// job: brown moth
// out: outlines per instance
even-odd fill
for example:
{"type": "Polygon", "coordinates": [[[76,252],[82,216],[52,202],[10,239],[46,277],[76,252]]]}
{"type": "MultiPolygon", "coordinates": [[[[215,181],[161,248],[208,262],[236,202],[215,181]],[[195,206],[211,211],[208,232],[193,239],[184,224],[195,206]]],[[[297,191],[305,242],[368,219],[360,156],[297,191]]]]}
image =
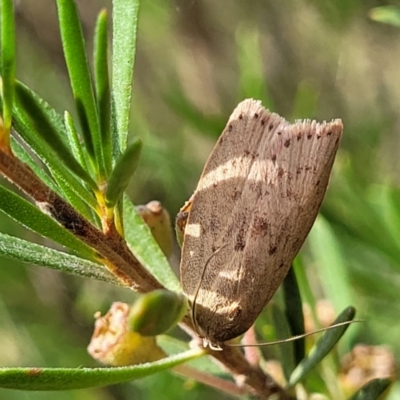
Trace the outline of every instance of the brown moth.
{"type": "Polygon", "coordinates": [[[207,161],[193,197],[184,233],[180,270],[183,289],[191,304],[195,327],[205,343],[216,349],[224,342],[240,335],[249,329],[284,279],[294,258],[300,249],[315,220],[327,187],[331,170],[342,133],[343,127],[341,120],[320,123],[308,120],[300,121],[290,124],[282,117],[263,108],[261,102],[249,99],[240,103],[234,111],[207,161]]]}

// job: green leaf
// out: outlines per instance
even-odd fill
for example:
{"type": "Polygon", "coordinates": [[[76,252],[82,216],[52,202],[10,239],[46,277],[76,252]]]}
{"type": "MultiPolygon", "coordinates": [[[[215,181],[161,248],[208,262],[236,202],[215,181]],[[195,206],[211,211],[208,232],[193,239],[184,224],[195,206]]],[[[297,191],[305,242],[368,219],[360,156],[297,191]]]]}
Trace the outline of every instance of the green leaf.
{"type": "Polygon", "coordinates": [[[7,258],[20,261],[26,263],[33,264],[57,270],[82,277],[94,279],[114,284],[121,286],[123,284],[116,277],[103,266],[88,260],[33,243],[15,237],[0,233],[0,254],[7,258]]]}
{"type": "MultiPolygon", "coordinates": [[[[288,383],[288,388],[292,387],[304,378],[312,369],[316,367],[323,358],[330,352],[348,328],[348,324],[326,331],[310,351],[308,355],[296,368],[293,372],[288,383]]],[[[352,307],[348,307],[335,320],[332,325],[335,324],[353,320],[355,315],[355,309],[352,307]]]]}
{"type": "Polygon", "coordinates": [[[91,177],[87,172],[75,158],[66,144],[65,138],[61,137],[64,132],[60,133],[48,117],[48,105],[41,101],[42,100],[23,84],[18,82],[16,86],[16,95],[20,105],[29,117],[36,132],[39,136],[58,156],[58,162],[62,162],[64,166],[74,173],[78,177],[90,185],[93,189],[97,189],[97,186],[91,177]]]}
{"type": "MultiPolygon", "coordinates": [[[[79,193],[87,193],[87,195],[83,200],[74,189],[77,187],[70,183],[74,179],[70,176],[66,177],[66,174],[60,173],[59,169],[51,169],[51,173],[59,186],[62,190],[64,198],[81,214],[86,218],[90,220],[94,217],[84,200],[88,197],[90,192],[81,186],[79,186],[80,190],[79,193]]],[[[92,208],[94,208],[94,204],[90,204],[92,208]]]]}
{"type": "Polygon", "coordinates": [[[141,139],[135,139],[125,150],[117,162],[112,172],[107,184],[106,197],[106,205],[111,208],[120,200],[132,177],[136,169],[139,162],[142,145],[141,139]]]}
{"type": "Polygon", "coordinates": [[[36,125],[34,122],[27,114],[16,97],[14,104],[14,119],[13,121],[15,128],[19,135],[28,146],[43,162],[47,166],[60,185],[66,185],[63,189],[68,191],[72,190],[92,208],[95,209],[97,206],[97,201],[93,194],[87,190],[77,178],[61,163],[59,157],[45,141],[41,139],[41,133],[36,129],[36,125]]]}
{"type": "MultiPolygon", "coordinates": [[[[297,336],[305,333],[303,310],[299,287],[298,286],[293,266],[291,267],[283,283],[283,288],[285,307],[285,315],[290,327],[291,333],[292,335],[297,336]]],[[[296,366],[305,357],[305,339],[303,338],[293,342],[294,350],[294,360],[296,366]]]]}
{"type": "Polygon", "coordinates": [[[320,215],[319,215],[307,239],[312,255],[314,261],[318,269],[318,274],[326,296],[333,304],[336,311],[343,310],[349,304],[354,304],[352,295],[353,291],[349,283],[348,270],[346,263],[340,251],[340,246],[328,222],[320,215]]]}
{"type": "Polygon", "coordinates": [[[391,383],[391,379],[387,378],[376,379],[372,380],[367,383],[348,400],[378,400],[383,392],[389,387],[391,383]]]}
{"type": "MultiPolygon", "coordinates": [[[[286,343],[281,343],[277,346],[277,350],[280,354],[279,359],[281,363],[284,374],[286,380],[289,380],[290,376],[293,371],[295,367],[294,350],[294,342],[288,342],[286,343]]],[[[273,323],[276,332],[276,336],[278,340],[288,339],[292,336],[288,322],[284,314],[281,309],[277,306],[272,304],[271,308],[273,323]]]]}
{"type": "MultiPolygon", "coordinates": [[[[218,364],[212,361],[211,357],[201,357],[189,362],[189,365],[205,373],[209,374],[218,375],[219,377],[228,379],[231,377],[227,371],[223,369],[221,364],[218,364]]],[[[157,344],[165,351],[169,354],[174,354],[183,352],[188,350],[188,343],[168,335],[159,335],[157,338],[157,344]]]]}
{"type": "Polygon", "coordinates": [[[0,185],[0,210],[29,229],[43,236],[51,239],[75,251],[79,254],[86,256],[91,259],[94,259],[94,250],[87,246],[72,234],[66,230],[50,217],[42,212],[38,208],[21,197],[0,185]]]}
{"type": "Polygon", "coordinates": [[[310,307],[314,322],[319,323],[319,320],[316,311],[317,307],[317,303],[314,295],[311,289],[309,280],[306,273],[306,269],[301,257],[301,255],[297,255],[293,263],[293,268],[295,273],[298,286],[300,290],[301,297],[305,303],[307,303],[310,307]]]}
{"type": "Polygon", "coordinates": [[[98,181],[103,181],[106,176],[105,164],[98,112],[92,84],[92,79],[87,58],[85,51],[85,44],[83,36],[82,29],[75,2],[70,0],[56,0],[57,6],[62,43],[74,98],[78,113],[81,125],[81,130],[89,156],[94,163],[98,174],[98,181]]]}
{"type": "Polygon", "coordinates": [[[65,128],[69,143],[72,153],[76,159],[84,169],[88,168],[85,157],[83,152],[81,143],[72,117],[70,113],[67,110],[64,114],[64,120],[65,128]]]}
{"type": "Polygon", "coordinates": [[[395,26],[400,27],[400,8],[396,6],[392,5],[387,5],[389,6],[384,6],[372,8],[369,13],[370,18],[375,21],[395,26]]]}
{"type": "Polygon", "coordinates": [[[41,166],[38,165],[37,161],[33,159],[30,153],[13,137],[11,139],[11,145],[13,152],[18,158],[20,160],[29,166],[34,172],[37,177],[49,187],[54,191],[60,195],[62,193],[61,189],[57,186],[52,178],[43,170],[41,166]]]}
{"type": "Polygon", "coordinates": [[[99,117],[100,129],[102,140],[105,163],[107,173],[112,170],[112,150],[110,126],[110,114],[111,110],[110,99],[110,87],[108,71],[108,39],[107,18],[107,14],[106,10],[103,10],[99,13],[96,25],[94,43],[94,71],[96,95],[99,117]]]}
{"type": "Polygon", "coordinates": [[[102,368],[0,368],[0,387],[12,389],[45,391],[52,390],[68,390],[110,385],[134,380],[163,371],[207,354],[204,349],[194,349],[155,362],[126,367],[102,368]]]}
{"type": "Polygon", "coordinates": [[[112,69],[112,107],[111,111],[112,127],[112,141],[114,145],[114,160],[117,160],[126,147],[129,124],[129,119],[131,99],[133,70],[135,55],[139,5],[139,0],[113,0],[113,46],[112,69]]]}
{"type": "Polygon", "coordinates": [[[148,227],[138,213],[128,198],[125,195],[123,203],[125,227],[125,239],[129,247],[135,256],[144,267],[161,283],[167,288],[172,291],[181,292],[182,290],[179,281],[169,265],[168,261],[152,235],[148,227]]]}
{"type": "Polygon", "coordinates": [[[397,236],[393,236],[392,221],[389,225],[385,220],[387,216],[381,212],[382,204],[375,206],[369,199],[369,192],[365,186],[361,185],[359,179],[355,174],[354,170],[350,169],[341,172],[345,179],[341,179],[336,185],[335,198],[334,202],[328,203],[329,207],[326,212],[332,220],[342,228],[350,235],[368,244],[372,249],[376,249],[390,257],[396,265],[400,257],[400,242],[397,236]]]}
{"type": "Polygon", "coordinates": [[[1,69],[1,76],[2,80],[1,85],[1,91],[3,106],[3,118],[5,131],[8,133],[11,125],[15,78],[15,27],[13,3],[13,0],[2,0],[1,3],[0,15],[1,43],[0,55],[1,69]]]}

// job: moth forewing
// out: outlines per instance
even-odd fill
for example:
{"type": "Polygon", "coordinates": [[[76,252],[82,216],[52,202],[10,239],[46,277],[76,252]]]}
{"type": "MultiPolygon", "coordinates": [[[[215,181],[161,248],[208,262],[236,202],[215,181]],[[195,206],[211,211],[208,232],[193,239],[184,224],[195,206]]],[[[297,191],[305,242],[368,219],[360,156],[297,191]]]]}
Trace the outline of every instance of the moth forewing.
{"type": "Polygon", "coordinates": [[[195,316],[199,334],[212,344],[217,345],[242,334],[249,328],[280,285],[315,220],[325,192],[343,128],[340,120],[320,124],[313,121],[300,121],[290,124],[281,117],[263,108],[260,102],[249,99],[239,104],[231,116],[205,166],[193,198],[185,230],[180,270],[183,289],[191,302],[196,294],[195,316]]]}

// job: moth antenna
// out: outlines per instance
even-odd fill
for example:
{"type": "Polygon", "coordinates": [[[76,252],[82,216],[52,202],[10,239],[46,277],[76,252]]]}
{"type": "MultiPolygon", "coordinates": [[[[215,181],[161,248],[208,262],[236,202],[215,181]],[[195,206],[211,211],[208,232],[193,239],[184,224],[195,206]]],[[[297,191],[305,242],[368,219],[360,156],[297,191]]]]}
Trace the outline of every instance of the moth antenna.
{"type": "Polygon", "coordinates": [[[192,311],[191,315],[194,326],[197,333],[199,334],[199,330],[196,319],[196,302],[198,295],[207,267],[214,256],[216,256],[220,251],[226,247],[227,247],[227,243],[216,250],[208,259],[205,264],[194,295],[192,305],[192,311]]]}
{"type": "Polygon", "coordinates": [[[264,342],[252,344],[231,344],[225,343],[225,346],[230,347],[250,347],[267,346],[280,344],[295,341],[312,335],[323,332],[342,326],[349,325],[353,323],[357,323],[364,322],[364,320],[351,320],[353,321],[348,321],[337,323],[328,327],[315,330],[316,331],[306,333],[299,335],[294,336],[290,338],[278,340],[270,342],[264,342]]]}

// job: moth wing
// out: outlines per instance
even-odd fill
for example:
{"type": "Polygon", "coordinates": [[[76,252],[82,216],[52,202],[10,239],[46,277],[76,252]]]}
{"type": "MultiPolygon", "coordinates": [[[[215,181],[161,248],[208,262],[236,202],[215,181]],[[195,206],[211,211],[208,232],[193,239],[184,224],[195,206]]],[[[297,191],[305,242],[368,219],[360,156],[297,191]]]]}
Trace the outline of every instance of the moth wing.
{"type": "Polygon", "coordinates": [[[239,335],[249,328],[281,283],[313,224],[324,195],[342,131],[340,120],[319,124],[314,121],[301,121],[291,125],[279,116],[264,109],[258,101],[244,100],[234,111],[207,162],[195,193],[185,232],[181,266],[181,279],[184,290],[191,300],[198,289],[196,304],[196,319],[205,336],[216,342],[224,341],[239,335]]]}

